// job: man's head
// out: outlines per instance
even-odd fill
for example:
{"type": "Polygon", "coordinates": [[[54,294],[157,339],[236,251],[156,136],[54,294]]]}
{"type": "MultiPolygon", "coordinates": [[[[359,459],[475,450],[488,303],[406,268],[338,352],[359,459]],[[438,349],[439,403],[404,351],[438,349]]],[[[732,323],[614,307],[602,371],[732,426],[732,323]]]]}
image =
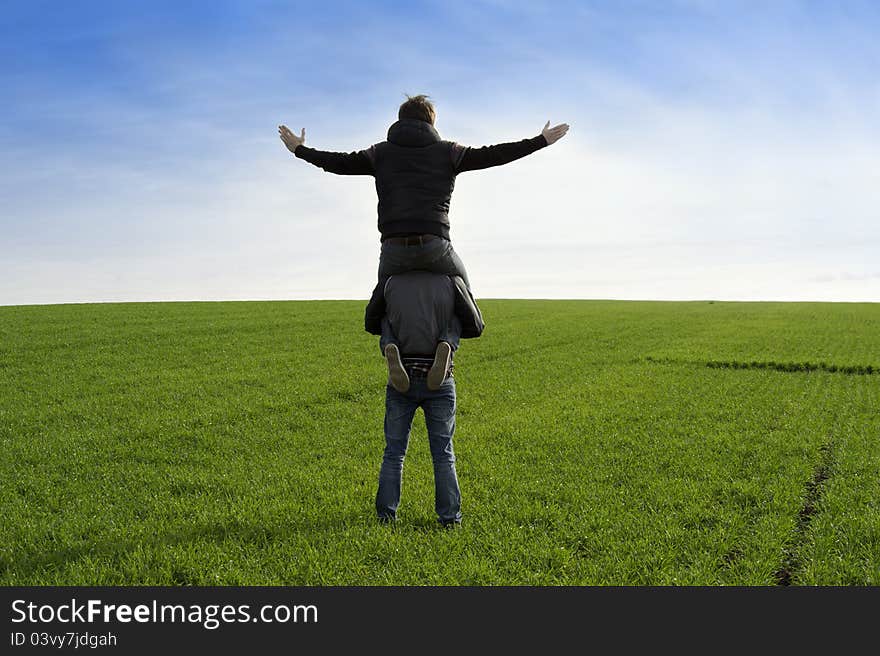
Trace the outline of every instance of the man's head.
{"type": "Polygon", "coordinates": [[[407,95],[407,100],[400,105],[398,116],[399,119],[414,119],[424,121],[433,125],[436,117],[436,113],[433,104],[428,100],[428,96],[421,94],[411,97],[407,95]]]}

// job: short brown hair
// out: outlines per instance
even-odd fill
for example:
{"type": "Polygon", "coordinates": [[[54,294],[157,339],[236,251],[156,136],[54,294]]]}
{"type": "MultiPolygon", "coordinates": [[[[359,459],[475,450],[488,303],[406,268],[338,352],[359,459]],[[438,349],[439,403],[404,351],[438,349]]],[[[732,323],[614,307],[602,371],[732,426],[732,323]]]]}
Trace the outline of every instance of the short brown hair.
{"type": "Polygon", "coordinates": [[[424,121],[433,125],[436,117],[435,109],[432,103],[428,99],[428,95],[420,94],[412,97],[407,94],[407,100],[400,105],[398,116],[399,119],[415,119],[424,121]]]}

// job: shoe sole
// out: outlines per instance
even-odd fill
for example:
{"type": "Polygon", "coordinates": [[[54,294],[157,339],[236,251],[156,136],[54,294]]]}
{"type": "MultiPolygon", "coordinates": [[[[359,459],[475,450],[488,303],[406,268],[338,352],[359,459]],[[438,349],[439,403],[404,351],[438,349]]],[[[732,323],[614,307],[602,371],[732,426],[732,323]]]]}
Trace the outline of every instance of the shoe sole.
{"type": "Polygon", "coordinates": [[[402,393],[408,392],[410,384],[408,374],[403,366],[397,346],[393,344],[390,344],[385,347],[385,354],[388,366],[389,376],[389,381],[394,389],[402,393]]]}
{"type": "Polygon", "coordinates": [[[451,346],[446,342],[440,342],[437,347],[434,361],[427,375],[426,383],[429,390],[438,390],[445,380],[449,366],[451,354],[451,346]]]}

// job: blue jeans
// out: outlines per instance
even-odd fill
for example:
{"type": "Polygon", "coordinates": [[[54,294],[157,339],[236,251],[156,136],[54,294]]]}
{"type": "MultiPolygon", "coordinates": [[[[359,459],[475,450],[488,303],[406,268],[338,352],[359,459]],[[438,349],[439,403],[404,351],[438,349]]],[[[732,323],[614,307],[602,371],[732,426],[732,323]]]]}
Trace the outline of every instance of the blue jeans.
{"type": "Polygon", "coordinates": [[[449,376],[437,391],[428,390],[425,378],[413,378],[407,393],[400,393],[389,385],[386,389],[386,410],[384,426],[386,446],[380,471],[376,505],[377,514],[380,519],[394,519],[400,502],[403,465],[415,412],[419,407],[423,408],[434,470],[435,496],[435,510],[441,523],[446,524],[461,521],[461,496],[456,471],[452,440],[455,428],[456,394],[454,379],[449,376]]]}

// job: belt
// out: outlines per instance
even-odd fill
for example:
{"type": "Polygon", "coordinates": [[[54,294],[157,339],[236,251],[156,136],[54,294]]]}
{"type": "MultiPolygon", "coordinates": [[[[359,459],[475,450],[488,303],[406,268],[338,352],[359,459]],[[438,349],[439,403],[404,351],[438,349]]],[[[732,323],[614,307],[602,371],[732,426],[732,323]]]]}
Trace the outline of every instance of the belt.
{"type": "Polygon", "coordinates": [[[420,246],[435,239],[439,239],[440,237],[430,234],[423,234],[421,235],[413,235],[402,237],[389,237],[382,240],[383,243],[388,243],[397,245],[410,246],[418,245],[420,246]]]}

